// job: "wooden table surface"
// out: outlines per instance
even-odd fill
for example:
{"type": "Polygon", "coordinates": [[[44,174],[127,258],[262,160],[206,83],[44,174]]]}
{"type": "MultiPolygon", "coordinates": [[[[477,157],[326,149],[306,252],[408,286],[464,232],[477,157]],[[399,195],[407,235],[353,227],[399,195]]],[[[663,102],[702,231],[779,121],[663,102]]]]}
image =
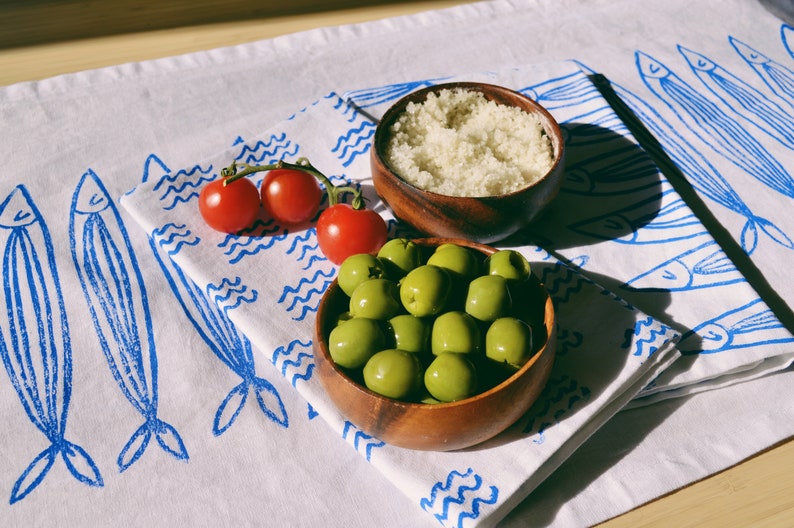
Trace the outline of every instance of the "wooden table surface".
{"type": "MultiPolygon", "coordinates": [[[[165,0],[158,2],[143,0],[4,0],[0,5],[0,86],[128,62],[145,60],[265,39],[312,28],[362,22],[461,4],[463,0],[436,0],[399,2],[366,0],[335,1],[333,10],[320,0],[292,0],[289,13],[275,1],[253,2],[246,0],[165,0]]],[[[789,440],[736,466],[652,502],[601,525],[605,528],[794,526],[794,492],[794,440],[789,440]]]]}

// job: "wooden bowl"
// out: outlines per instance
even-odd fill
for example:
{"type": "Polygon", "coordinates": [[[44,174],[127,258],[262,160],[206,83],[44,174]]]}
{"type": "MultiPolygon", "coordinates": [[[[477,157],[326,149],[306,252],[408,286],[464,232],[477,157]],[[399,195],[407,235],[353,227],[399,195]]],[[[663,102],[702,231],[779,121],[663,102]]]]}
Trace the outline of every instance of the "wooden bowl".
{"type": "MultiPolygon", "coordinates": [[[[555,314],[552,302],[540,281],[533,275],[528,286],[536,292],[537,303],[525,306],[532,325],[536,352],[521,368],[500,384],[484,392],[460,401],[436,404],[403,402],[379,395],[356,382],[331,359],[327,346],[328,336],[338,315],[348,309],[348,298],[334,281],[322,298],[317,314],[313,347],[318,378],[331,399],[342,415],[365,433],[395,446],[419,450],[449,451],[470,447],[492,438],[502,432],[524,415],[540,394],[548,379],[554,360],[556,344],[555,314]]],[[[489,255],[497,250],[490,247],[457,239],[430,238],[417,240],[419,244],[430,247],[449,242],[473,248],[489,255]]]]}
{"type": "Polygon", "coordinates": [[[397,218],[428,236],[462,238],[486,244],[504,239],[528,224],[556,197],[562,184],[564,169],[564,140],[559,125],[547,110],[530,98],[520,93],[503,87],[481,83],[460,82],[441,84],[418,90],[402,98],[386,111],[376,128],[371,151],[371,171],[376,192],[397,218]],[[427,98],[428,93],[456,87],[479,91],[488,99],[501,104],[515,106],[538,116],[552,144],[554,163],[544,177],[530,185],[513,193],[484,197],[458,197],[439,194],[418,188],[401,178],[389,164],[385,155],[392,126],[409,102],[420,103],[427,98]]]}

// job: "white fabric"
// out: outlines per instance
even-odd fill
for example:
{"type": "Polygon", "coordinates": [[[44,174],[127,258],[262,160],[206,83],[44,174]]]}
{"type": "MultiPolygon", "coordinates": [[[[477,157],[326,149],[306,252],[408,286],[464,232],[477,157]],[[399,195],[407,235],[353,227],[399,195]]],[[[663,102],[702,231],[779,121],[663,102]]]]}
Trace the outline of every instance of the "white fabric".
{"type": "MultiPolygon", "coordinates": [[[[413,500],[447,526],[468,518],[471,524],[494,524],[579,445],[679,355],[673,345],[678,333],[599,289],[537,247],[520,248],[555,300],[560,350],[546,390],[534,409],[509,432],[473,449],[450,453],[422,452],[393,448],[361,431],[334,410],[312,370],[311,337],[319,298],[336,273],[336,267],[321,255],[314,228],[285,229],[267,217],[238,237],[219,233],[205,225],[198,211],[196,190],[214,178],[234,159],[242,163],[267,164],[283,159],[293,162],[304,156],[335,181],[351,180],[370,191],[368,150],[375,124],[332,93],[255,138],[243,138],[226,152],[194,165],[168,171],[149,160],[148,180],[121,201],[152,238],[164,261],[170,258],[194,284],[180,283],[179,273],[172,271],[170,283],[210,342],[242,363],[243,336],[215,337],[213,332],[223,333],[222,319],[227,315],[308,401],[312,408],[331,423],[341,435],[413,500]],[[213,302],[221,308],[208,315],[202,308],[213,302]]],[[[581,75],[572,63],[526,72],[539,83],[581,75]]],[[[587,105],[588,114],[604,107],[603,99],[595,98],[587,105]]],[[[371,193],[367,201],[376,212],[385,209],[371,193]]],[[[279,420],[282,412],[270,402],[269,407],[279,420]]],[[[268,401],[273,395],[259,388],[268,401]]],[[[261,184],[262,173],[252,179],[261,184]]],[[[88,249],[101,254],[100,247],[88,249]]]]}
{"type": "MultiPolygon", "coordinates": [[[[269,362],[271,350],[259,350],[253,355],[264,409],[279,409],[274,394],[284,403],[284,414],[258,412],[253,392],[235,417],[217,411],[245,378],[217,359],[185,315],[134,216],[122,210],[111,240],[130,240],[130,247],[119,246],[128,276],[145,285],[152,324],[129,334],[145,343],[153,336],[156,368],[144,345],[140,372],[121,372],[115,380],[94,327],[71,249],[69,214],[78,184],[99,179],[113,202],[146,178],[193,165],[234,146],[236,138],[250,139],[327,94],[410,81],[493,71],[570,59],[608,78],[629,105],[624,89],[650,104],[736,192],[741,200],[724,200],[701,174],[685,172],[702,202],[696,212],[751,283],[741,286],[744,295],[753,288],[776,313],[734,322],[733,329],[791,324],[792,289],[786,265],[792,228],[785,194],[792,162],[784,130],[792,109],[782,81],[792,73],[792,30],[756,3],[737,0],[727,2],[538,0],[534,2],[496,1],[361,25],[324,29],[241,46],[13,85],[0,90],[0,158],[5,161],[0,187],[0,203],[6,212],[25,210],[43,219],[48,231],[27,227],[14,231],[15,257],[32,248],[45,267],[19,276],[38,289],[4,287],[4,302],[16,290],[24,293],[24,318],[3,304],[2,328],[4,343],[13,335],[12,322],[43,323],[41,335],[51,338],[60,370],[69,349],[73,364],[48,386],[11,385],[20,373],[0,376],[3,458],[0,493],[8,498],[0,515],[8,525],[241,525],[438,526],[438,520],[396,489],[415,485],[383,479],[384,470],[339,441],[339,425],[328,427],[269,362]],[[712,94],[687,63],[694,53],[710,59],[765,97],[769,127],[762,126],[726,95],[712,94]],[[661,63],[720,110],[715,126],[700,127],[676,100],[638,76],[638,64],[659,71],[649,57],[661,63]],[[713,134],[729,125],[735,141],[740,133],[731,123],[741,123],[741,146],[761,144],[764,150],[732,158],[761,160],[748,172],[729,159],[732,141],[718,143],[713,134]],[[45,400],[36,406],[35,395],[68,395],[68,403],[45,400]],[[67,325],[59,319],[58,286],[64,301],[67,325]],[[751,221],[740,203],[771,223],[751,221]],[[44,457],[22,475],[40,452],[44,457]]],[[[780,343],[742,348],[712,383],[700,357],[690,365],[681,361],[653,386],[666,388],[649,398],[668,398],[669,389],[720,388],[619,413],[503,521],[507,524],[589,525],[728,466],[791,435],[794,420],[786,336],[780,343]]],[[[699,321],[679,319],[681,300],[662,307],[626,289],[637,308],[682,331],[699,321]]],[[[612,277],[609,263],[592,257],[585,263],[571,247],[549,248],[600,279],[612,277]]],[[[700,291],[691,297],[704,304],[703,323],[725,311],[721,299],[700,291]]],[[[563,448],[528,486],[532,487],[568,454],[563,448]]],[[[645,123],[670,154],[676,151],[655,128],[653,119],[645,123]]],[[[612,291],[638,272],[600,283],[612,291]]],[[[28,224],[25,218],[1,216],[3,226],[28,224]]],[[[133,292],[129,298],[140,315],[143,296],[133,292]]],[[[484,510],[484,524],[508,512],[484,510]]],[[[41,346],[32,341],[37,364],[42,364],[41,346]]],[[[595,255],[614,241],[593,246],[595,255]]],[[[599,401],[607,415],[618,410],[599,401]]],[[[3,228],[3,248],[12,236],[3,228]]]]}

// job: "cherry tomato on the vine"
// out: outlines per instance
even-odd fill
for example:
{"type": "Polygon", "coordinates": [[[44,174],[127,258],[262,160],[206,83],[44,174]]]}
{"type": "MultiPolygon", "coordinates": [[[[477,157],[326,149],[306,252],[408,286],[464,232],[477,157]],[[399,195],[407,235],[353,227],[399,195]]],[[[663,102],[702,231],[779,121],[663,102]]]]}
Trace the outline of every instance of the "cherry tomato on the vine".
{"type": "Polygon", "coordinates": [[[335,264],[339,265],[350,255],[361,253],[376,253],[387,240],[387,225],[381,216],[374,211],[366,208],[354,209],[350,204],[341,203],[332,206],[323,211],[318,220],[316,227],[319,246],[324,255],[335,264]]]}
{"type": "Polygon", "coordinates": [[[309,221],[316,215],[323,197],[323,193],[317,180],[314,176],[304,171],[289,169],[275,169],[268,172],[261,185],[261,199],[266,212],[273,218],[283,224],[296,224],[309,221]]]}
{"type": "Polygon", "coordinates": [[[260,196],[255,184],[247,178],[241,178],[224,184],[224,179],[220,178],[206,185],[202,190],[199,197],[199,210],[206,223],[215,230],[227,233],[236,233],[252,225],[259,214],[261,203],[260,196]]]}

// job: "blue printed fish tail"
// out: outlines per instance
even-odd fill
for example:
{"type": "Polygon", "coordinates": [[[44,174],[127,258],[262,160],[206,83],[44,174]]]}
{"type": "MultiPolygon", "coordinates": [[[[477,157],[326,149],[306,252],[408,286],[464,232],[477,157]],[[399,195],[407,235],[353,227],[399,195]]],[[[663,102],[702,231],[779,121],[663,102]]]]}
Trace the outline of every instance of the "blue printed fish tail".
{"type": "Polygon", "coordinates": [[[26,188],[20,184],[0,205],[0,248],[2,256],[2,287],[0,291],[0,306],[8,316],[0,318],[0,353],[6,373],[31,423],[46,436],[51,445],[34,458],[14,484],[10,500],[11,504],[22,500],[41,483],[60,454],[71,474],[79,481],[99,488],[104,484],[99,469],[85,450],[64,438],[71,396],[72,362],[69,328],[49,230],[26,188]]]}
{"type": "MultiPolygon", "coordinates": [[[[141,437],[141,428],[134,434],[119,456],[119,467],[122,472],[138,459],[147,445],[153,424],[160,423],[158,419],[157,360],[151,317],[146,290],[136,258],[119,213],[100,179],[93,171],[89,170],[83,175],[73,195],[70,219],[70,238],[72,255],[100,344],[112,375],[122,393],[134,408],[147,419],[144,427],[147,432],[145,442],[136,443],[141,437]],[[131,444],[136,444],[140,449],[134,451],[134,456],[127,456],[131,444]]],[[[177,450],[165,449],[179,459],[187,459],[187,452],[175,431],[177,450]]]]}

